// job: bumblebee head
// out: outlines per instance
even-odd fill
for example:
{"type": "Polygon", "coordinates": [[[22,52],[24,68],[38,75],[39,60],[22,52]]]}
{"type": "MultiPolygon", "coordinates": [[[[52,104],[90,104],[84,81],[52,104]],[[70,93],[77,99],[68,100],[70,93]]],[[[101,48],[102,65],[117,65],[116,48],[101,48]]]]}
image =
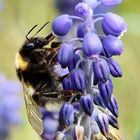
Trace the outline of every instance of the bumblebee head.
{"type": "Polygon", "coordinates": [[[25,38],[26,36],[26,40],[25,42],[20,50],[20,52],[25,53],[29,53],[34,50],[36,49],[40,49],[42,48],[55,38],[55,36],[51,33],[46,37],[42,38],[44,37],[35,37],[49,22],[45,23],[30,39],[28,36],[35,27],[37,27],[37,25],[36,25],[30,29],[30,31],[26,34],[25,38]]]}
{"type": "Polygon", "coordinates": [[[35,49],[43,48],[46,44],[46,42],[47,42],[45,38],[38,37],[34,37],[32,38],[31,38],[25,41],[25,42],[22,48],[25,50],[30,50],[31,51],[35,49]]]}
{"type": "Polygon", "coordinates": [[[32,52],[38,49],[43,49],[43,48],[46,44],[46,39],[44,38],[38,37],[34,37],[32,38],[28,38],[30,39],[26,40],[22,47],[20,48],[19,53],[25,56],[28,56],[29,57],[32,52]]]}

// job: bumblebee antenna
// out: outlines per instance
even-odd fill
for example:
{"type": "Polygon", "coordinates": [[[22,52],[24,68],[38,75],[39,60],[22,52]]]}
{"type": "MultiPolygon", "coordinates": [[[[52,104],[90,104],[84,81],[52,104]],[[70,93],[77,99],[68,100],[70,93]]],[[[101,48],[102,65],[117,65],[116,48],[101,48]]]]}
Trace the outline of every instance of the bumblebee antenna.
{"type": "Polygon", "coordinates": [[[45,23],[34,35],[34,36],[38,34],[49,22],[49,21],[45,23]]]}
{"type": "Polygon", "coordinates": [[[28,36],[34,28],[35,28],[39,25],[36,25],[32,27],[26,35],[27,36],[25,36],[27,40],[29,40],[28,36]]]}

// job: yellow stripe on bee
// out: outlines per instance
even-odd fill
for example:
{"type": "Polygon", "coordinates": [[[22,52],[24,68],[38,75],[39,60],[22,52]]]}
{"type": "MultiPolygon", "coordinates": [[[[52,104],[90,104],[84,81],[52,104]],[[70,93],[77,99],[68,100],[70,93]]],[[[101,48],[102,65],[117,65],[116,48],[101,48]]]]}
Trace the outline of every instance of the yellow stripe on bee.
{"type": "Polygon", "coordinates": [[[27,66],[28,66],[28,62],[24,60],[20,54],[18,52],[16,55],[15,64],[17,69],[21,69],[22,71],[26,70],[27,66]]]}

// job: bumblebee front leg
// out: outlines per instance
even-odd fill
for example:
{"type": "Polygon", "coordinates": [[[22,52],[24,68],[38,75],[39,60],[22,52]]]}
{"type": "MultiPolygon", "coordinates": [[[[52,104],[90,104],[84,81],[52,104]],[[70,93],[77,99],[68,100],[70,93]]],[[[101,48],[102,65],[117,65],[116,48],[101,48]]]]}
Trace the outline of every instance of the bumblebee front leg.
{"type": "Polygon", "coordinates": [[[55,37],[51,32],[46,38],[45,36],[46,42],[45,46],[46,45],[49,44],[55,37]]]}
{"type": "Polygon", "coordinates": [[[51,44],[51,48],[60,48],[60,46],[62,42],[52,42],[51,44]]]}

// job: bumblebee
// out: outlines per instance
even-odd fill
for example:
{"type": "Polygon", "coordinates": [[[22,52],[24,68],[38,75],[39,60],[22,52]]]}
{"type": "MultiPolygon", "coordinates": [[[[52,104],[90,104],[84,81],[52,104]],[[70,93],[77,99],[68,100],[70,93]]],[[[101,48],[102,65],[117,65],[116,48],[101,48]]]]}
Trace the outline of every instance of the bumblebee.
{"type": "Polygon", "coordinates": [[[33,37],[28,38],[29,33],[38,25],[36,25],[27,33],[25,42],[16,55],[15,63],[16,67],[17,76],[18,76],[23,85],[24,95],[27,113],[29,121],[34,130],[40,135],[42,135],[43,131],[42,119],[42,115],[40,111],[40,106],[44,107],[46,105],[52,104],[56,102],[58,103],[63,101],[67,101],[74,95],[78,95],[80,94],[74,91],[63,91],[60,85],[60,80],[64,79],[62,78],[64,77],[58,77],[58,76],[54,71],[54,65],[56,64],[57,60],[57,53],[61,42],[52,42],[55,38],[55,36],[51,33],[47,36],[43,38],[44,37],[34,37],[38,32],[42,30],[42,28],[48,24],[48,21],[47,23],[43,25],[33,37]],[[45,46],[49,44],[51,41],[51,48],[46,48],[45,46]]]}

